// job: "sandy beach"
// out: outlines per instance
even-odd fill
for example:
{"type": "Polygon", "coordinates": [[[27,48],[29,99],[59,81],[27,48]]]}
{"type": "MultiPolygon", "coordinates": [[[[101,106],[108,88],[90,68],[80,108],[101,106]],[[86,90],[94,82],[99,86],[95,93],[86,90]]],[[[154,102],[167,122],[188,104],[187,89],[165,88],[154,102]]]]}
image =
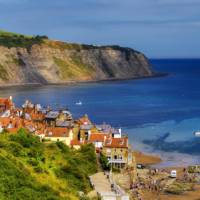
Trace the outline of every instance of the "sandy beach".
{"type": "MultiPolygon", "coordinates": [[[[140,187],[135,191],[138,191],[139,197],[140,198],[134,197],[133,198],[133,199],[152,200],[189,200],[187,199],[194,200],[200,200],[200,185],[196,182],[192,182],[188,180],[184,180],[185,174],[189,174],[184,172],[185,171],[184,167],[165,167],[161,169],[159,169],[157,173],[149,174],[149,169],[154,169],[154,165],[155,166],[158,164],[162,163],[162,159],[156,155],[146,154],[138,151],[134,151],[133,154],[135,156],[136,164],[141,164],[145,165],[148,169],[137,169],[138,179],[137,183],[138,182],[142,183],[143,184],[147,184],[149,181],[146,179],[153,180],[157,182],[158,182],[158,188],[154,190],[151,186],[145,187],[140,187]],[[192,189],[190,190],[186,190],[186,191],[179,194],[171,194],[166,192],[163,188],[159,192],[159,189],[161,185],[166,185],[162,187],[172,184],[177,182],[181,184],[192,184],[192,189]],[[177,172],[177,179],[170,179],[169,176],[171,170],[176,170],[177,172]],[[151,187],[151,189],[148,188],[151,187]]],[[[191,173],[188,177],[192,177],[191,173]]],[[[157,185],[153,186],[154,187],[157,185]]]]}
{"type": "Polygon", "coordinates": [[[158,164],[162,162],[161,158],[157,156],[148,154],[144,154],[144,153],[138,151],[134,151],[133,154],[136,160],[136,162],[137,164],[150,165],[158,164]]]}

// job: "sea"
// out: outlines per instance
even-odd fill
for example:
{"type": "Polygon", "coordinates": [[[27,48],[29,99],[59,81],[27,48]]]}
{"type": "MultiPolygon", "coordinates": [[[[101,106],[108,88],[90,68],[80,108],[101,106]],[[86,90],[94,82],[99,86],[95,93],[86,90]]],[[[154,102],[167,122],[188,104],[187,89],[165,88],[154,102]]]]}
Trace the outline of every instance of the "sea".
{"type": "Polygon", "coordinates": [[[169,75],[159,77],[118,81],[110,81],[91,83],[68,85],[33,86],[21,87],[17,87],[0,89],[0,97],[12,96],[16,105],[21,106],[26,99],[30,100],[34,103],[39,103],[45,106],[50,106],[56,109],[64,108],[68,108],[76,119],[86,113],[92,121],[97,124],[107,123],[117,128],[122,128],[123,133],[128,135],[133,149],[147,153],[159,155],[164,161],[156,167],[186,166],[191,165],[200,165],[200,139],[194,135],[194,132],[200,130],[200,59],[153,59],[149,61],[155,71],[168,74],[169,75]],[[82,102],[82,105],[77,105],[77,102],[82,102]]]}

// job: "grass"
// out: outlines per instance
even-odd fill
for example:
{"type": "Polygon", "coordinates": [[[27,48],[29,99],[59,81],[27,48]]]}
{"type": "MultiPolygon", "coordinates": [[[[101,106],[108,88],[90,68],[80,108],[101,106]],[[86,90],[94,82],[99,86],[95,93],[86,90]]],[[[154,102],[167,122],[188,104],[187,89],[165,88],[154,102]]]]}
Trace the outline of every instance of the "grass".
{"type": "Polygon", "coordinates": [[[0,30],[0,45],[5,46],[9,48],[14,47],[18,47],[29,48],[33,45],[35,44],[39,44],[43,43],[44,39],[47,39],[47,36],[38,36],[40,35],[34,36],[28,36],[20,34],[13,33],[0,30]]]}
{"type": "Polygon", "coordinates": [[[39,35],[33,36],[26,35],[22,34],[12,33],[14,32],[9,32],[2,30],[0,30],[0,45],[2,45],[10,48],[13,47],[21,47],[30,48],[32,45],[37,44],[44,44],[51,48],[55,48],[63,50],[74,50],[79,51],[83,50],[100,49],[104,50],[112,48],[112,49],[122,51],[133,51],[132,49],[128,48],[123,48],[119,46],[116,45],[106,46],[87,45],[85,44],[71,43],[53,40],[48,40],[48,37],[44,35],[40,36],[39,35]]]}
{"type": "Polygon", "coordinates": [[[73,79],[78,77],[82,78],[83,77],[90,78],[94,70],[93,68],[83,63],[80,58],[74,56],[74,57],[71,58],[71,60],[66,61],[59,58],[54,57],[54,61],[55,63],[59,68],[60,75],[62,79],[73,79]]]}
{"type": "Polygon", "coordinates": [[[17,134],[10,134],[6,133],[0,134],[0,199],[4,200],[11,199],[31,199],[45,200],[50,199],[54,200],[70,199],[74,200],[79,198],[78,192],[82,190],[85,194],[91,190],[91,187],[88,179],[89,175],[95,173],[97,169],[96,158],[93,144],[84,146],[79,150],[73,150],[60,142],[54,143],[40,143],[38,138],[34,136],[22,129],[17,134]]]}
{"type": "Polygon", "coordinates": [[[75,43],[70,43],[59,41],[45,40],[45,42],[44,42],[48,47],[52,48],[56,48],[62,50],[74,50],[79,51],[89,49],[93,49],[98,48],[92,45],[88,45],[75,43]]]}
{"type": "Polygon", "coordinates": [[[4,80],[8,80],[8,73],[4,67],[2,67],[4,66],[0,64],[0,79],[4,80]]]}
{"type": "Polygon", "coordinates": [[[167,189],[166,188],[165,192],[178,195],[181,194],[186,191],[190,191],[193,190],[194,184],[190,183],[184,183],[174,182],[173,184],[169,185],[167,189]]]}
{"type": "Polygon", "coordinates": [[[191,173],[200,173],[200,166],[189,166],[188,168],[188,172],[191,173]]]}

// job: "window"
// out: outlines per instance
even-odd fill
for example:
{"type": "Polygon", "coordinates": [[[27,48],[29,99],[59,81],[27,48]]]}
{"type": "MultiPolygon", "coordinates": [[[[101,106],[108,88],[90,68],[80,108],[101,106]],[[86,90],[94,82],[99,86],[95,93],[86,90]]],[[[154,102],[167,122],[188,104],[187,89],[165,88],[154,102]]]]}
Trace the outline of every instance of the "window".
{"type": "Polygon", "coordinates": [[[114,159],[116,160],[117,159],[117,155],[114,155],[114,159]]]}
{"type": "Polygon", "coordinates": [[[111,149],[106,149],[107,154],[108,153],[111,153],[111,149]]]}
{"type": "Polygon", "coordinates": [[[122,160],[122,156],[120,154],[119,159],[122,160]]]}

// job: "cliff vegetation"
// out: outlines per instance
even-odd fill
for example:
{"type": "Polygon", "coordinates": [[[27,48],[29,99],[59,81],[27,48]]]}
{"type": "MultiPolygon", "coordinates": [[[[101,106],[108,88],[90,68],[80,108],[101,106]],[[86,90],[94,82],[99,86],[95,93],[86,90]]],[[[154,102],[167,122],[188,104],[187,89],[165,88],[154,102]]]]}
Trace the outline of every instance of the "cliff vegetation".
{"type": "MultiPolygon", "coordinates": [[[[85,145],[79,150],[75,150],[71,149],[62,143],[61,142],[53,143],[41,143],[38,138],[28,133],[23,128],[16,134],[1,133],[0,138],[0,200],[7,200],[13,199],[18,200],[24,199],[35,200],[50,200],[73,199],[71,200],[80,199],[79,194],[80,191],[84,192],[85,194],[91,190],[91,188],[88,177],[91,174],[95,173],[97,169],[96,161],[96,157],[93,145],[85,145]]],[[[82,199],[88,199],[83,197],[82,197],[82,199]]]]}

